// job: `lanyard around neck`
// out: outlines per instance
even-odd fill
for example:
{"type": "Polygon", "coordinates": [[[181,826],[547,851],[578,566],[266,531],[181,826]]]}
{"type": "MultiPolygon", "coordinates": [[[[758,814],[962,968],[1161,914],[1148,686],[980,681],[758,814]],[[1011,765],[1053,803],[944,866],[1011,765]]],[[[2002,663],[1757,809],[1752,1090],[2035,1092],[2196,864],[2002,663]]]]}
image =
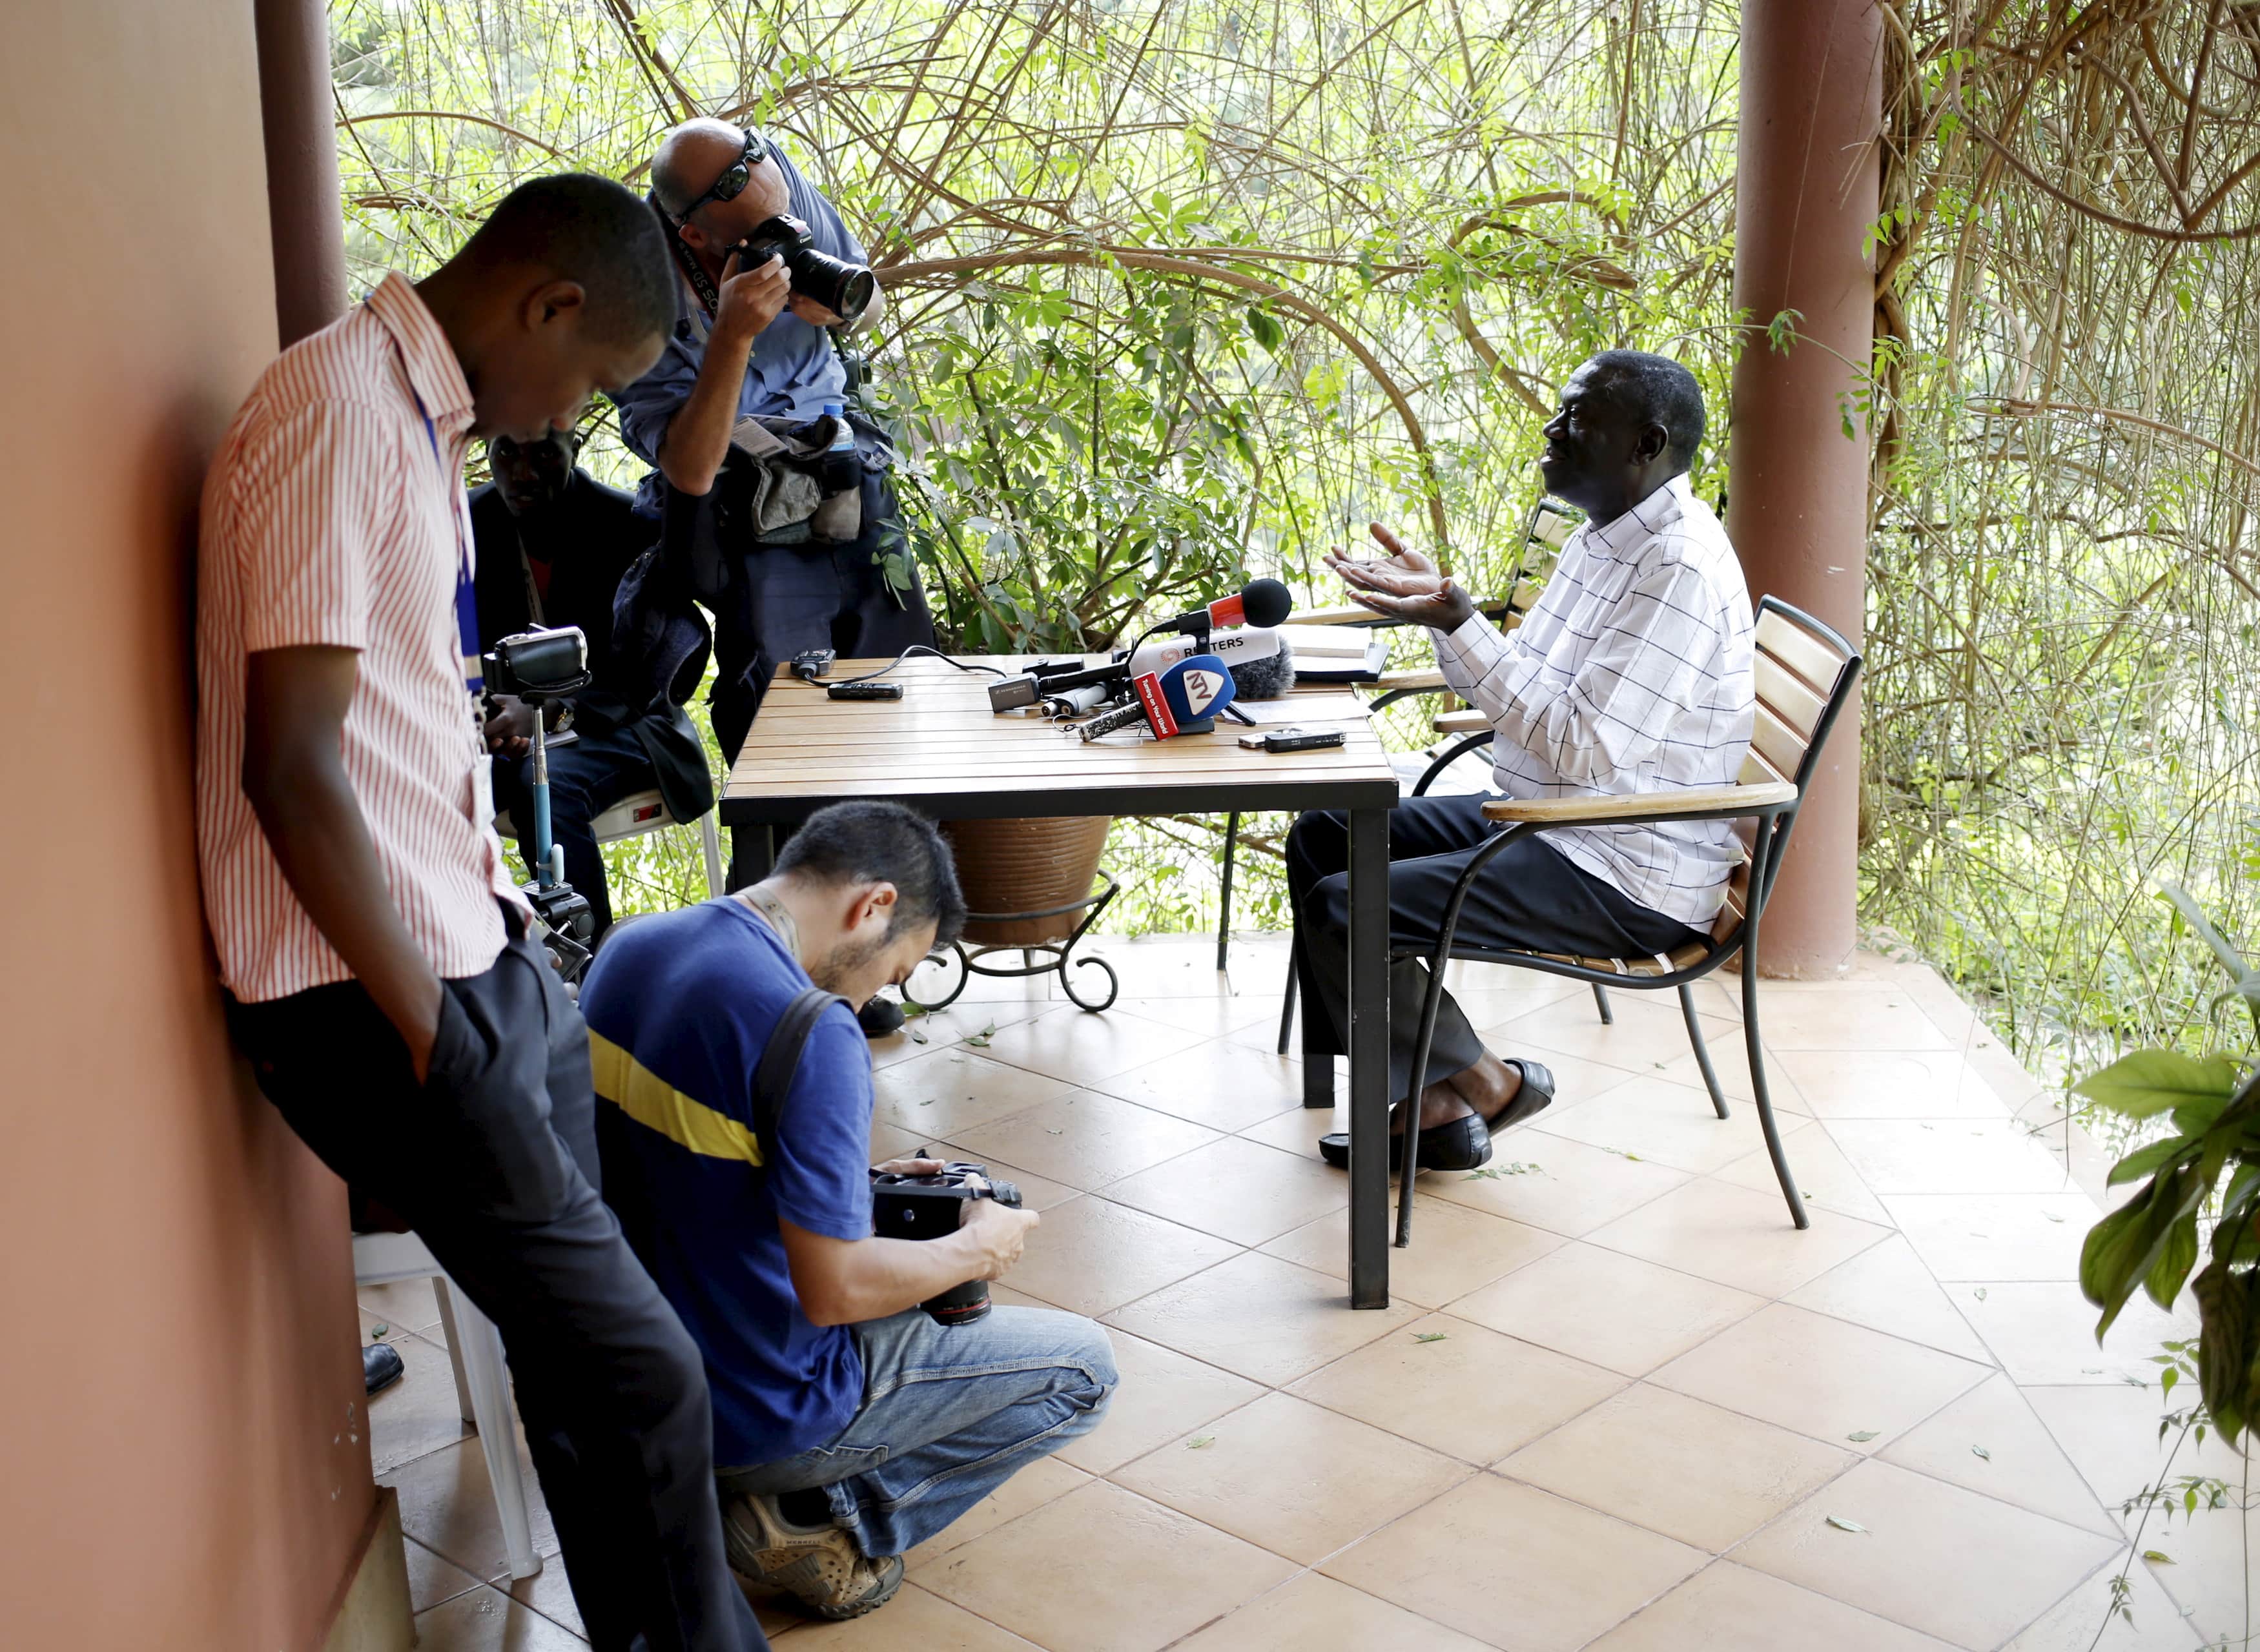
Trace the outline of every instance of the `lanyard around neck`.
{"type": "Polygon", "coordinates": [[[419,397],[419,408],[449,500],[449,512],[456,542],[456,577],[455,606],[462,668],[468,691],[475,697],[483,692],[483,670],[477,619],[473,554],[463,526],[462,492],[460,475],[452,472],[438,442],[435,424],[428,413],[423,411],[419,397]]]}

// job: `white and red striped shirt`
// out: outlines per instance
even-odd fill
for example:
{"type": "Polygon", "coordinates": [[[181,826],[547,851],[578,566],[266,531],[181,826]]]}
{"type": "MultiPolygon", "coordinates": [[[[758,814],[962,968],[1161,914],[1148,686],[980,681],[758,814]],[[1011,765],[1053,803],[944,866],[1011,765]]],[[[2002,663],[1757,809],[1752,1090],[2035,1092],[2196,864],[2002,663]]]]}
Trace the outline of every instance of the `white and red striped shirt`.
{"type": "Polygon", "coordinates": [[[226,987],[243,1002],[268,1001],[352,976],[290,890],[241,785],[247,654],[285,647],[332,646],[358,650],[358,676],[341,730],[341,754],[391,898],[418,946],[441,977],[463,978],[490,969],[506,940],[496,897],[519,899],[494,832],[475,703],[467,690],[456,609],[457,580],[471,553],[461,476],[474,398],[446,335],[408,281],[394,273],[345,318],[290,348],[263,373],[221,441],[203,491],[199,556],[197,832],[204,902],[226,987]]]}

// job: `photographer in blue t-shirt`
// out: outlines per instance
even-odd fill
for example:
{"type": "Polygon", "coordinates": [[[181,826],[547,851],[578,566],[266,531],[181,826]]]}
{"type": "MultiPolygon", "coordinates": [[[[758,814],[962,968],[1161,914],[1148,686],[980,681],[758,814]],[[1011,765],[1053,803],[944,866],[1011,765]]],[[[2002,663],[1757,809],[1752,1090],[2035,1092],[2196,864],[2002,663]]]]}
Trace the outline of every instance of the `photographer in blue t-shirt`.
{"type": "MultiPolygon", "coordinates": [[[[632,1245],[703,1350],[712,1393],[717,1470],[732,1566],[750,1584],[791,1594],[822,1617],[853,1618],[883,1605],[900,1585],[903,1553],[937,1533],[1019,1470],[1094,1427],[1118,1378],[1105,1332],[1086,1318],[1062,1312],[998,1306],[977,1321],[943,1327],[917,1305],[962,1283],[998,1278],[1017,1261],[1036,1214],[974,1198],[954,1234],[922,1241],[874,1237],[869,1143],[874,1100],[869,1047],[848,1003],[833,1004],[814,1023],[767,1142],[756,1133],[753,1080],[778,1018],[812,983],[857,1005],[906,977],[933,947],[955,938],[966,914],[948,846],[931,824],[896,805],[855,802],[819,811],[786,842],[771,877],[731,897],[616,925],[582,990],[596,1082],[604,1191],[632,1245]]],[[[940,1162],[912,1158],[878,1168],[916,1174],[940,1170],[940,1162]]]]}

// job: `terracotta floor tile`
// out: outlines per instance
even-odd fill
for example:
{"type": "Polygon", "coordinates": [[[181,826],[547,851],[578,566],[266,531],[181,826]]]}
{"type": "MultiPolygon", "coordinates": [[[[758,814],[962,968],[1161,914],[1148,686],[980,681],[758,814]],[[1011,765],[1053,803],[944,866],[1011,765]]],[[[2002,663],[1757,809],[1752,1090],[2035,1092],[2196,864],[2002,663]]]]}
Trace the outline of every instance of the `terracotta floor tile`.
{"type": "Polygon", "coordinates": [[[2008,1112],[2004,1103],[1956,1049],[1892,1053],[1872,1052],[1848,1060],[1842,1054],[1784,1050],[1777,1057],[1779,1067],[1790,1076],[1813,1116],[1824,1119],[2002,1119],[2008,1112]]]}
{"type": "Polygon", "coordinates": [[[1471,1025],[1480,1028],[1501,1024],[1572,998],[1583,1005],[1587,1014],[1593,1014],[1591,991],[1581,983],[1535,972],[1475,965],[1472,961],[1458,961],[1448,967],[1447,983],[1471,1025]]]}
{"type": "Polygon", "coordinates": [[[1106,1186],[1107,1198],[1241,1245],[1258,1245],[1348,1204],[1347,1177],[1314,1160],[1237,1137],[1225,1137],[1106,1186]]]}
{"type": "Polygon", "coordinates": [[[1706,1176],[1682,1186],[1588,1235],[1586,1242],[1634,1255],[1760,1296],[1777,1297],[1795,1290],[1888,1236],[1889,1230],[1816,1207],[1808,1210],[1811,1226],[1801,1231],[1794,1227],[1781,1198],[1706,1176]]]}
{"type": "Polygon", "coordinates": [[[1213,1041],[1093,1083],[1093,1088],[1219,1130],[1236,1131],[1301,1105],[1302,1069],[1299,1062],[1227,1041],[1213,1041]]]}
{"type": "MultiPolygon", "coordinates": [[[[1555,1118],[1550,1112],[1537,1121],[1541,1130],[1697,1174],[1710,1172],[1764,1146],[1754,1108],[1735,1107],[1727,1119],[1719,1119],[1706,1091],[1653,1076],[1636,1076],[1591,1101],[1555,1118]]],[[[1805,1119],[1783,1114],[1777,1120],[1793,1156],[1798,1134],[1810,1126],[1805,1119]]]]}
{"type": "Polygon", "coordinates": [[[2088,1231],[2104,1213],[2083,1193],[2075,1191],[2040,1194],[1905,1194],[1888,1197],[1885,1205],[1934,1277],[1942,1281],[1997,1280],[2077,1280],[2080,1251],[2088,1231]]]}
{"type": "Polygon", "coordinates": [[[1720,1560],[1591,1645],[1591,1652],[1945,1652],[1946,1643],[1732,1562],[1720,1560]]]}
{"type": "Polygon", "coordinates": [[[984,1152],[977,1152],[959,1142],[928,1139],[921,1143],[920,1151],[929,1148],[938,1155],[953,1162],[967,1162],[985,1164],[995,1177],[1013,1183],[1022,1195],[1023,1207],[1042,1212],[1084,1195],[1081,1189],[1039,1175],[999,1156],[984,1152]]]}
{"type": "Polygon", "coordinates": [[[1118,1328],[1108,1327],[1120,1380],[1098,1427],[1062,1448],[1058,1459],[1093,1474],[1105,1474],[1258,1398],[1265,1390],[1259,1384],[1118,1328]]]}
{"type": "MultiPolygon", "coordinates": [[[[1749,1072],[1746,1041],[1736,1017],[1722,1029],[1706,1019],[1706,1043],[1722,1090],[1734,1104],[1751,1103],[1756,1093],[1749,1072]]],[[[1777,1114],[1805,1116],[1810,1113],[1799,1088],[1783,1064],[1783,1053],[1768,1048],[1769,1096],[1777,1114]]],[[[1683,1036],[1681,1049],[1656,1070],[1656,1077],[1698,1089],[1704,1088],[1699,1064],[1683,1036]]]]}
{"type": "Polygon", "coordinates": [[[1948,1289],[1952,1298],[2011,1377],[2023,1385],[2120,1383],[2128,1377],[2151,1381],[2157,1372],[2152,1358],[2163,1341],[2196,1335],[2196,1313],[2186,1299],[2172,1316],[2158,1309],[2139,1290],[2128,1302],[2099,1348],[2093,1333],[2100,1313],[2071,1282],[1994,1282],[1978,1284],[1958,1282],[1948,1289]]]}
{"type": "MultiPolygon", "coordinates": [[[[1886,1210],[1824,1128],[1806,1128],[1784,1142],[1794,1181],[1809,1209],[1834,1211],[1858,1220],[1887,1226],[1890,1220],[1886,1210]]],[[[1786,1206],[1770,1155],[1762,1148],[1734,1161],[1717,1173],[1718,1179],[1762,1192],[1786,1206]]]]}
{"type": "MultiPolygon", "coordinates": [[[[1609,994],[1614,1024],[1600,1022],[1589,993],[1573,995],[1498,1026],[1498,1034],[1507,1041],[1501,1054],[1516,1054],[1526,1043],[1641,1073],[1652,1071],[1656,1062],[1670,1062],[1688,1050],[1686,1029],[1674,994],[1620,990],[1609,994]]],[[[1720,1020],[1705,1025],[1706,1039],[1719,1039],[1734,1030],[1732,1024],[1720,1020]]]]}
{"type": "Polygon", "coordinates": [[[870,1163],[881,1164],[898,1158],[919,1156],[925,1147],[934,1142],[934,1136],[919,1134],[875,1119],[869,1128],[868,1152],[870,1163]]]}
{"type": "Polygon", "coordinates": [[[588,1644],[583,1638],[497,1589],[483,1584],[415,1616],[418,1652],[581,1652],[588,1644]]]}
{"type": "MultiPolygon", "coordinates": [[[[1391,1298],[1422,1306],[1440,1306],[1568,1242],[1560,1235],[1415,1192],[1413,1244],[1406,1249],[1391,1249],[1390,1266],[1391,1298]]],[[[1328,1214],[1264,1244],[1265,1252],[1348,1281],[1348,1215],[1346,1197],[1328,1214]]]]}
{"type": "Polygon", "coordinates": [[[807,1622],[791,1632],[792,1652],[899,1652],[907,1648],[921,1652],[1030,1652],[1033,1643],[907,1581],[891,1601],[870,1616],[841,1623],[807,1622]]]}
{"type": "Polygon", "coordinates": [[[1484,1644],[1315,1572],[1309,1572],[1250,1603],[1179,1645],[1179,1652],[1480,1652],[1484,1644]]]}
{"type": "Polygon", "coordinates": [[[1695,1347],[1763,1305],[1763,1298],[1598,1247],[1575,1242],[1552,1253],[1451,1304],[1451,1312],[1514,1336],[1632,1377],[1640,1376],[1695,1347]]]}
{"type": "Polygon", "coordinates": [[[1298,1105],[1236,1133],[1244,1140],[1256,1141],[1318,1161],[1317,1141],[1320,1135],[1348,1129],[1347,1107],[1305,1110],[1298,1105]]]}
{"type": "Polygon", "coordinates": [[[1281,1005],[1278,993],[1243,993],[1147,999],[1125,996],[1112,1009],[1194,1031],[1208,1038],[1222,1039],[1249,1026],[1268,1026],[1275,1033],[1281,1005]]]}
{"type": "Polygon", "coordinates": [[[1762,1037],[1769,1051],[1903,1052],[1951,1049],[1953,1042],[1917,1007],[1907,990],[1886,984],[1842,985],[1804,993],[1770,990],[1762,983],[1759,1005],[1762,1037]]]}
{"type": "Polygon", "coordinates": [[[1162,1290],[1105,1316],[1107,1323],[1269,1385],[1284,1384],[1419,1318],[1419,1310],[1401,1304],[1379,1311],[1350,1311],[1343,1283],[1259,1253],[1250,1252],[1162,1290]]]}
{"type": "Polygon", "coordinates": [[[392,1329],[434,1334],[440,1322],[434,1294],[434,1280],[427,1277],[357,1287],[356,1294],[364,1322],[364,1332],[371,1323],[382,1323],[392,1329]]]}
{"type": "Polygon", "coordinates": [[[490,1580],[494,1587],[583,1638],[587,1634],[563,1563],[554,1558],[531,1578],[511,1580],[506,1575],[490,1580]]]}
{"type": "Polygon", "coordinates": [[[1095,1482],[966,1545],[919,1579],[923,1587],[1054,1652],[1154,1652],[1286,1579],[1295,1570],[1291,1563],[1105,1481],[1095,1482]]]}
{"type": "Polygon", "coordinates": [[[2070,1524],[2116,1537],[2119,1529],[2017,1388],[2008,1378],[1998,1374],[1878,1453],[1883,1459],[2070,1524]]]}
{"type": "Polygon", "coordinates": [[[1217,1134],[1177,1118],[1087,1091],[1077,1091],[1001,1120],[955,1134],[950,1138],[978,1159],[1007,1161],[1070,1186],[1091,1191],[1217,1139],[1217,1134]]]}
{"type": "Polygon", "coordinates": [[[1686,1173],[1527,1127],[1498,1137],[1489,1171],[1501,1173],[1518,1164],[1537,1167],[1521,1174],[1427,1173],[1418,1180],[1420,1191],[1575,1238],[1584,1234],[1688,1180],[1686,1173]]]}
{"type": "Polygon", "coordinates": [[[1992,1355],[1947,1297],[1904,1238],[1895,1234],[1786,1297],[1789,1303],[1989,1364],[1992,1355]]]}
{"type": "Polygon", "coordinates": [[[1041,1458],[1020,1470],[991,1493],[927,1541],[914,1548],[905,1555],[906,1570],[914,1576],[933,1568],[942,1558],[965,1544],[1089,1483],[1091,1477],[1087,1472],[1063,1462],[1056,1455],[1041,1458]]]}
{"type": "Polygon", "coordinates": [[[2260,1609],[2260,1556],[2252,1556],[2244,1512],[2232,1507],[2217,1510],[2200,1509],[2192,1517],[2178,1517],[2170,1522],[2155,1514],[2138,1539],[2141,1552],[2163,1554],[2171,1563],[2139,1562],[2136,1570],[2148,1572],[2186,1613],[2188,1620],[2214,1646],[2246,1645],[2245,1615],[2249,1598],[2260,1609]]]}
{"type": "Polygon", "coordinates": [[[1969,1648],[1994,1648],[2049,1610],[2119,1547],[2109,1540],[1878,1461],[1861,1464],[1792,1511],[1736,1552],[1736,1561],[1969,1648]],[[1831,1516],[1865,1529],[1849,1532],[1827,1523],[1831,1516]]]}
{"type": "Polygon", "coordinates": [[[1641,1383],[1627,1389],[1498,1463],[1499,1472],[1707,1551],[1722,1551],[1857,1461],[1854,1454],[1649,1384],[1641,1383]]]}
{"type": "Polygon", "coordinates": [[[1829,1444],[1877,1450],[1986,1377],[1987,1368],[1862,1327],[1777,1303],[1750,1317],[1658,1370],[1651,1379],[1660,1385],[1799,1432],[1829,1444]],[[1849,1441],[1855,1433],[1872,1433],[1870,1441],[1849,1441]]]}
{"type": "Polygon", "coordinates": [[[2198,1632],[2144,1565],[2137,1563],[2127,1575],[2131,1623],[2113,1611],[2113,1584],[2125,1569],[2124,1553],[2109,1562],[2004,1648],[2004,1652],[2187,1652],[2199,1644],[2198,1632]]]}
{"type": "Polygon", "coordinates": [[[880,1069],[875,1076],[875,1119],[925,1137],[942,1136],[1009,1116],[1059,1096],[1074,1087],[1066,1081],[991,1060],[976,1050],[957,1046],[932,1051],[880,1069]]]}
{"type": "Polygon", "coordinates": [[[1016,1287],[1061,1307],[1094,1317],[1238,1253],[1234,1244],[1093,1195],[1086,1195],[1047,1210],[1009,1278],[1016,1287]]]}
{"type": "Polygon", "coordinates": [[[1198,1032],[1114,1010],[1096,1015],[1069,1006],[998,1028],[984,1051],[989,1057],[1083,1086],[1207,1041],[1198,1032]]]}
{"type": "Polygon", "coordinates": [[[1131,940],[1117,936],[1094,937],[1093,948],[1116,969],[1124,1000],[1203,998],[1276,991],[1284,977],[1285,940],[1277,948],[1236,941],[1231,948],[1228,971],[1216,970],[1213,932],[1205,937],[1169,936],[1131,940]]]}
{"type": "Polygon", "coordinates": [[[1325,1573],[1510,1652],[1564,1652],[1577,1648],[1698,1570],[1708,1559],[1700,1551],[1496,1476],[1481,1475],[1326,1563],[1325,1573]]]}
{"type": "Polygon", "coordinates": [[[463,1421],[451,1362],[436,1323],[429,1338],[394,1330],[384,1339],[401,1354],[405,1370],[399,1382],[366,1400],[372,1472],[381,1476],[428,1453],[450,1447],[476,1435],[463,1421]]]}
{"type": "MultiPolygon", "coordinates": [[[[454,1446],[427,1454],[377,1479],[379,1484],[393,1485],[399,1494],[404,1532],[462,1569],[484,1578],[500,1576],[507,1570],[507,1557],[481,1443],[476,1434],[454,1446]]],[[[557,1553],[558,1542],[538,1482],[520,1441],[518,1448],[536,1553],[546,1556],[557,1553]]]]}
{"type": "Polygon", "coordinates": [[[1110,1479],[1202,1521],[1308,1565],[1434,1498],[1473,1471],[1471,1466],[1291,1395],[1273,1392],[1112,1472],[1110,1479]]]}
{"type": "MultiPolygon", "coordinates": [[[[2129,1526],[2141,1513],[2122,1514],[2122,1506],[2139,1492],[2167,1477],[2176,1481],[2185,1475],[2216,1477],[2241,1484],[2245,1461],[2211,1433],[2202,1443],[2176,1427],[2161,1438],[2158,1425],[2169,1407],[2154,1384],[2143,1389],[2113,1382],[2110,1385],[2035,1386],[2020,1391],[2104,1507],[2123,1526],[2129,1526]]],[[[2171,1408],[2178,1412],[2189,1404],[2185,1389],[2178,1391],[2171,1408]]]]}
{"type": "Polygon", "coordinates": [[[2005,1119],[1838,1119],[1824,1126],[1875,1194],[2042,1193],[2070,1191],[2062,1164],[2016,1123],[2005,1119]]]}
{"type": "MultiPolygon", "coordinates": [[[[404,1538],[404,1546],[412,1610],[421,1612],[478,1585],[483,1581],[412,1538],[404,1538]]],[[[552,1563],[544,1570],[562,1571],[561,1565],[552,1563]]],[[[506,1568],[497,1570],[497,1577],[506,1577],[506,1568]]]]}
{"type": "Polygon", "coordinates": [[[1046,998],[1000,1003],[959,1002],[945,1011],[933,1012],[910,1018],[904,1029],[867,1042],[876,1070],[946,1048],[959,1047],[966,1038],[983,1034],[985,1029],[1016,1024],[1054,1012],[1054,1005],[1046,998]]]}
{"type": "Polygon", "coordinates": [[[1486,1464],[1584,1412],[1622,1387],[1627,1379],[1618,1374],[1450,1315],[1431,1314],[1294,1383],[1289,1391],[1470,1463],[1486,1464]]]}

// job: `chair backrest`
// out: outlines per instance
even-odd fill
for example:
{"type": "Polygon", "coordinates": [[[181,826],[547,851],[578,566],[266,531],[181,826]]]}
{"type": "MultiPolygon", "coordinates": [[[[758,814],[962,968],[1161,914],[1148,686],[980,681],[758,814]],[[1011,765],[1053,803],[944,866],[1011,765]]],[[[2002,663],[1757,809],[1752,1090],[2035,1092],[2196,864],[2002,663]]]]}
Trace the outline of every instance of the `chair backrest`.
{"type": "MultiPolygon", "coordinates": [[[[1801,805],[1829,733],[1850,697],[1863,662],[1842,635],[1813,616],[1770,595],[1760,600],[1756,628],[1756,717],[1750,749],[1738,778],[1744,784],[1787,781],[1797,786],[1801,805]]],[[[1749,906],[1754,853],[1740,865],[1729,887],[1728,898],[1711,933],[1723,943],[1742,922],[1749,906]]],[[[1765,862],[1767,890],[1777,875],[1798,810],[1792,808],[1775,818],[1765,862]]],[[[1754,822],[1741,826],[1748,849],[1754,822]]]]}

